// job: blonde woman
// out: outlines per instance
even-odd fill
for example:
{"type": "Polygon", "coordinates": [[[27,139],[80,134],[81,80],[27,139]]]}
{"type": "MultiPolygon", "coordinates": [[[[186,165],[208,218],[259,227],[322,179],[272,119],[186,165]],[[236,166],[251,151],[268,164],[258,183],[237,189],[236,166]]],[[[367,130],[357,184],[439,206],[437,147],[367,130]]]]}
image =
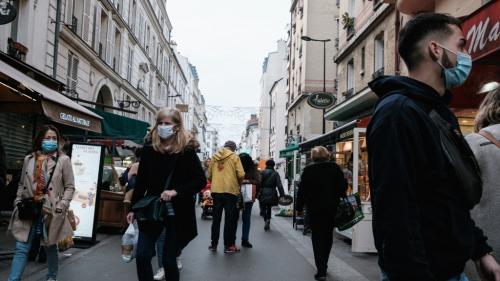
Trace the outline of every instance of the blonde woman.
{"type": "MultiPolygon", "coordinates": [[[[181,114],[177,109],[166,108],[159,111],[156,118],[156,123],[149,135],[142,152],[131,204],[135,204],[147,194],[160,196],[162,200],[173,207],[173,212],[169,211],[163,223],[147,222],[139,222],[139,236],[136,257],[137,272],[139,281],[153,281],[153,272],[151,262],[156,242],[163,230],[166,234],[162,258],[166,281],[179,281],[179,274],[176,259],[180,252],[197,234],[194,199],[194,195],[200,191],[206,184],[206,178],[196,151],[198,144],[194,138],[185,130],[181,114]],[[169,177],[171,178],[170,183],[164,190],[169,177]]],[[[134,213],[130,212],[127,216],[128,223],[134,222],[134,213]]]]}
{"type": "Polygon", "coordinates": [[[15,203],[15,209],[9,227],[10,231],[16,240],[16,246],[8,281],[17,281],[21,279],[28,257],[34,239],[39,238],[46,247],[48,262],[47,281],[56,281],[58,272],[58,254],[57,243],[74,234],[66,214],[74,193],[74,177],[70,158],[59,150],[61,142],[59,131],[53,125],[45,125],[38,133],[33,143],[33,152],[25,157],[15,203]]]}
{"type": "Polygon", "coordinates": [[[348,186],[343,173],[339,166],[334,162],[329,162],[330,154],[326,148],[321,146],[313,147],[311,152],[313,163],[305,167],[302,173],[297,196],[297,212],[302,213],[305,204],[310,217],[310,225],[312,233],[312,242],[317,272],[314,278],[319,281],[326,280],[328,261],[333,242],[334,221],[341,196],[345,195],[348,186]]]}
{"type": "Polygon", "coordinates": [[[483,183],[483,191],[480,203],[473,208],[471,215],[476,223],[485,233],[488,238],[488,242],[491,246],[495,254],[500,254],[500,228],[497,215],[500,213],[500,150],[500,89],[498,88],[486,96],[479,109],[475,122],[475,133],[465,137],[474,153],[480,167],[483,183]]]}

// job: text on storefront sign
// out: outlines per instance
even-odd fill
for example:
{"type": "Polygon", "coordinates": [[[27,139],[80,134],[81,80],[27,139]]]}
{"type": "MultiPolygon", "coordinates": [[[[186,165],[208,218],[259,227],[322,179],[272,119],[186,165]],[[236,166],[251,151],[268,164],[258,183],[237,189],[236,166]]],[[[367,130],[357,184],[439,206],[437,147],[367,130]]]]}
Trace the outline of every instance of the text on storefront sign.
{"type": "Polygon", "coordinates": [[[88,120],[69,114],[64,113],[60,113],[60,119],[88,127],[90,127],[91,122],[88,120]]]}

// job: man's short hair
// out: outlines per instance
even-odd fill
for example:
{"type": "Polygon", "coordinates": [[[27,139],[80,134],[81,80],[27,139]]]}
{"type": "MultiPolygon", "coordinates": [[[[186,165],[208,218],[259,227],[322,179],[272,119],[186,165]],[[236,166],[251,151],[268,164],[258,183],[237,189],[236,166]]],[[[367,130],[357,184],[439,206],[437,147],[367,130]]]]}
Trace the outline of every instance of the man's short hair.
{"type": "Polygon", "coordinates": [[[226,141],[224,145],[225,148],[229,148],[230,150],[235,151],[237,147],[235,142],[231,141],[226,141]]]}
{"type": "Polygon", "coordinates": [[[430,35],[436,35],[440,38],[448,38],[453,32],[449,25],[455,25],[459,27],[461,26],[461,20],[446,14],[435,13],[429,12],[431,13],[424,13],[416,15],[415,17],[409,20],[399,33],[398,52],[406,64],[409,70],[413,70],[424,57],[420,45],[422,41],[430,35]]]}
{"type": "Polygon", "coordinates": [[[275,161],[272,159],[270,159],[266,161],[266,167],[275,167],[275,161]]]}

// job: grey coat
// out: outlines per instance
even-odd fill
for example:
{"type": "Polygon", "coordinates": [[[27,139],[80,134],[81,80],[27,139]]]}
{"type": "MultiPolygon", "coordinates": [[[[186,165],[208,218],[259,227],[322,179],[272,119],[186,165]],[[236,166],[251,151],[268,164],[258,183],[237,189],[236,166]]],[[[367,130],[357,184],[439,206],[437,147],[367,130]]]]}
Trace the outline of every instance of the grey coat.
{"type": "MultiPolygon", "coordinates": [[[[483,191],[480,203],[472,210],[472,216],[477,225],[482,229],[488,238],[488,243],[493,249],[496,254],[500,254],[500,225],[498,219],[498,214],[500,214],[500,149],[481,135],[473,133],[465,137],[477,159],[481,170],[483,183],[483,191]]],[[[500,124],[495,124],[482,129],[493,135],[496,139],[500,139],[500,124]]]]}

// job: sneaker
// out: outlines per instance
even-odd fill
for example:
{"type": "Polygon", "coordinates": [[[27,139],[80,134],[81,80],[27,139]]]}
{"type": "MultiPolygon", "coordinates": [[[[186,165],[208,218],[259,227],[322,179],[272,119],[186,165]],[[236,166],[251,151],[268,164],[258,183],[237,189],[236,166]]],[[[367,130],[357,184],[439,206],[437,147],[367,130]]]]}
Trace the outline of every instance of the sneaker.
{"type": "Polygon", "coordinates": [[[217,244],[213,243],[210,243],[212,244],[208,247],[209,251],[215,252],[216,250],[217,252],[217,244]]]}
{"type": "Polygon", "coordinates": [[[176,259],[177,263],[177,266],[179,270],[182,270],[183,266],[182,262],[181,261],[181,257],[177,257],[176,259]]]}
{"type": "Polygon", "coordinates": [[[241,245],[243,246],[241,247],[249,248],[253,248],[253,245],[247,240],[243,240],[241,245]]]}
{"type": "Polygon", "coordinates": [[[315,274],[314,276],[315,280],[320,281],[324,281],[328,280],[326,278],[326,273],[325,275],[321,274],[315,274]]]}
{"type": "Polygon", "coordinates": [[[154,276],[154,280],[163,280],[165,279],[165,275],[164,268],[159,268],[154,276]]]}
{"type": "Polygon", "coordinates": [[[240,251],[239,247],[238,249],[234,244],[230,246],[228,246],[226,247],[224,252],[227,253],[236,253],[240,251]]]}
{"type": "Polygon", "coordinates": [[[265,230],[266,231],[270,230],[270,220],[266,220],[265,223],[264,231],[265,230]]]}

